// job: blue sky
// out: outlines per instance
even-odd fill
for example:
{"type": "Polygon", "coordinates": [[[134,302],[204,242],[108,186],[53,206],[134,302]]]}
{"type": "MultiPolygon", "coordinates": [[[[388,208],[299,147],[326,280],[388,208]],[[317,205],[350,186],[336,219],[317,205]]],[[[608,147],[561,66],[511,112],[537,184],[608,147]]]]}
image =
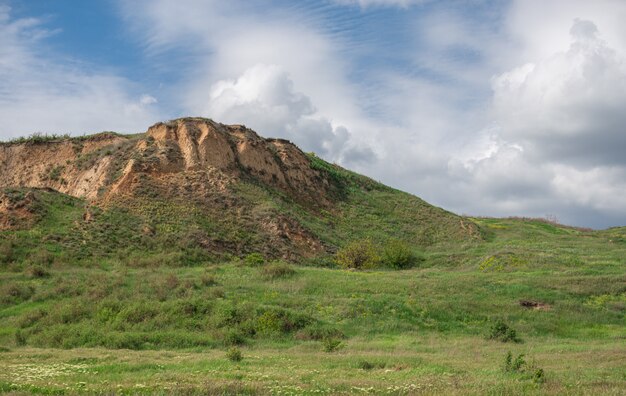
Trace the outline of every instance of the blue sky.
{"type": "Polygon", "coordinates": [[[285,137],[307,150],[459,213],[479,215],[556,216],[562,223],[598,227],[626,224],[626,136],[623,104],[626,99],[626,3],[618,0],[455,0],[445,1],[423,0],[262,0],[254,1],[170,0],[32,1],[0,0],[0,140],[36,132],[85,134],[106,130],[138,133],[157,121],[188,115],[206,116],[225,123],[244,123],[266,136],[285,137]]]}

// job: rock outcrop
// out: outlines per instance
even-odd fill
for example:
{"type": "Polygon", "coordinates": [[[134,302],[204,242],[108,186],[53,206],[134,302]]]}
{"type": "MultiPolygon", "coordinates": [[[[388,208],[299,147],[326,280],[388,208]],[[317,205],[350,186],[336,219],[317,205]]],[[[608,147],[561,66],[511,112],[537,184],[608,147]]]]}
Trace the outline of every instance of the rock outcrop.
{"type": "MultiPolygon", "coordinates": [[[[0,143],[0,187],[20,187],[51,188],[63,193],[95,202],[109,200],[117,194],[128,194],[146,182],[143,176],[147,176],[158,184],[167,184],[168,179],[175,179],[186,175],[188,180],[200,173],[205,175],[204,182],[216,189],[223,189],[238,178],[253,178],[264,184],[283,191],[299,201],[308,201],[320,205],[328,204],[328,182],[312,169],[306,155],[289,141],[278,139],[265,139],[241,125],[223,125],[208,119],[196,118],[184,118],[154,125],[141,137],[125,137],[110,133],[105,133],[85,138],[64,139],[42,142],[0,143]]],[[[197,188],[200,194],[207,184],[196,183],[186,187],[197,188]]]]}

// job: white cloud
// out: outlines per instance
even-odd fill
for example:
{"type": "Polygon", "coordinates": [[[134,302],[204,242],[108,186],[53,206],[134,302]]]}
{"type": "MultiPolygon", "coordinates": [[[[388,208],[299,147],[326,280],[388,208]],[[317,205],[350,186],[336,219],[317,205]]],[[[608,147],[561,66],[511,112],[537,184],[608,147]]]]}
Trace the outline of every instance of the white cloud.
{"type": "Polygon", "coordinates": [[[109,129],[121,131],[140,131],[156,120],[155,114],[142,99],[135,99],[127,87],[132,85],[129,81],[111,74],[84,71],[76,65],[55,59],[45,47],[45,37],[54,33],[44,27],[37,18],[16,19],[11,16],[11,9],[6,5],[0,7],[0,118],[2,122],[0,129],[0,138],[3,139],[36,132],[86,133],[109,129]]]}
{"type": "Polygon", "coordinates": [[[365,159],[372,160],[373,153],[349,146],[350,134],[344,126],[333,126],[329,120],[318,114],[309,97],[295,90],[293,82],[287,73],[280,66],[274,65],[257,64],[246,70],[236,79],[221,80],[213,84],[209,91],[209,97],[202,114],[227,123],[242,123],[253,126],[263,135],[286,138],[297,142],[305,150],[316,152],[331,160],[343,159],[363,162],[365,154],[372,154],[365,159]]]}
{"type": "Polygon", "coordinates": [[[492,78],[493,98],[492,113],[498,125],[485,132],[491,137],[473,148],[473,156],[460,163],[451,162],[452,169],[466,183],[465,197],[482,197],[482,204],[473,206],[478,213],[490,212],[504,215],[506,209],[515,209],[521,214],[539,215],[540,211],[558,213],[567,221],[596,225],[619,224],[625,222],[623,197],[626,190],[626,158],[623,154],[626,147],[626,117],[621,106],[626,100],[626,64],[623,51],[618,50],[602,39],[602,33],[592,20],[575,19],[569,29],[570,43],[560,50],[512,69],[492,78]]]}

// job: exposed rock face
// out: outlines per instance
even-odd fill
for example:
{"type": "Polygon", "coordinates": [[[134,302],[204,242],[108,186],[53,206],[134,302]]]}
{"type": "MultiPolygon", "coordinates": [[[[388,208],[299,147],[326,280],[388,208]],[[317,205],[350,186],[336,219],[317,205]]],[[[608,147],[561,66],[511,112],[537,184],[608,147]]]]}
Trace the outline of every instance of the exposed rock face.
{"type": "MultiPolygon", "coordinates": [[[[239,194],[237,188],[244,181],[278,190],[295,201],[311,208],[321,208],[331,205],[328,181],[312,168],[306,155],[294,145],[286,140],[261,138],[255,132],[240,125],[223,125],[208,119],[186,118],[153,125],[144,135],[127,136],[105,133],[84,138],[63,139],[47,141],[42,139],[16,143],[0,143],[0,188],[13,187],[49,188],[73,196],[87,199],[90,204],[101,206],[113,205],[136,208],[140,213],[146,201],[165,202],[192,202],[191,206],[200,208],[201,215],[216,221],[226,219],[231,227],[252,230],[261,235],[269,255],[286,257],[312,255],[324,250],[322,243],[296,221],[239,194]]],[[[20,219],[30,217],[24,208],[0,206],[1,228],[7,228],[20,219]]],[[[227,241],[205,240],[205,246],[210,249],[241,253],[246,251],[246,246],[226,246],[227,241]]],[[[90,221],[91,217],[86,214],[84,221],[90,221]]]]}
{"type": "Polygon", "coordinates": [[[105,157],[95,162],[92,166],[84,168],[75,166],[78,158],[89,155],[104,147],[114,145],[126,140],[116,135],[104,133],[85,139],[69,139],[39,143],[22,143],[14,144],[8,143],[0,144],[0,187],[22,187],[51,188],[66,194],[79,197],[95,198],[99,189],[104,187],[106,171],[110,164],[110,158],[105,157]]]}
{"type": "Polygon", "coordinates": [[[253,131],[239,125],[226,126],[207,119],[187,118],[153,125],[142,138],[131,139],[113,134],[102,134],[83,139],[69,139],[39,143],[0,144],[0,187],[23,187],[50,188],[73,196],[86,198],[92,201],[105,201],[120,193],[130,193],[143,182],[141,175],[146,175],[155,180],[175,179],[182,174],[192,179],[199,172],[208,176],[189,187],[201,190],[205,181],[213,188],[223,189],[234,180],[241,177],[253,177],[268,185],[283,190],[297,200],[306,200],[322,205],[329,203],[326,194],[329,185],[309,164],[307,157],[294,145],[286,140],[261,138],[253,131]]]}

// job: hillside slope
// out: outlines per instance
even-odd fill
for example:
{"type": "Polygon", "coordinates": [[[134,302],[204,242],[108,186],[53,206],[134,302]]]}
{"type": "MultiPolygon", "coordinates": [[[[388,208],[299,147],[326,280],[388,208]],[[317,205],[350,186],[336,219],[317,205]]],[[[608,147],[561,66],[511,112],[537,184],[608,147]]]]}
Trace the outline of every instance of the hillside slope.
{"type": "MultiPolygon", "coordinates": [[[[35,138],[0,144],[0,187],[5,189],[0,202],[0,230],[35,227],[45,234],[64,233],[65,237],[52,240],[48,249],[81,257],[81,250],[115,252],[127,257],[137,253],[191,252],[206,259],[226,254],[243,255],[257,251],[268,257],[280,257],[293,260],[325,255],[353,239],[368,237],[381,241],[390,238],[403,239],[419,247],[447,241],[473,241],[481,238],[478,227],[470,221],[430,205],[416,197],[393,189],[324,161],[313,154],[306,154],[286,140],[261,138],[255,132],[240,125],[224,125],[202,118],[185,118],[153,125],[145,134],[124,136],[109,132],[80,138],[35,138]],[[56,223],[45,220],[49,217],[73,219],[63,231],[56,223]],[[75,240],[79,234],[82,246],[94,245],[91,249],[78,249],[75,240]]],[[[7,230],[0,238],[17,238],[7,230]]]]}

